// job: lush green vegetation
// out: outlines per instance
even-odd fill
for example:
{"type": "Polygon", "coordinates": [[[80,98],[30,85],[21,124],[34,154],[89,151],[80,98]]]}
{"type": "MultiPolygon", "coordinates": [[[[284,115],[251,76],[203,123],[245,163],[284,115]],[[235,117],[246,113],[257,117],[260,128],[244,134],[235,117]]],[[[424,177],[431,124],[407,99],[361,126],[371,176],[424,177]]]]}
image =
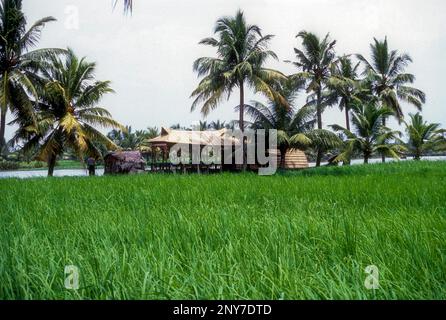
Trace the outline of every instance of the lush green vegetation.
{"type": "MultiPolygon", "coordinates": [[[[36,161],[27,162],[11,161],[0,161],[0,171],[5,171],[28,170],[47,170],[48,168],[46,162],[36,161]]],[[[77,160],[60,160],[56,162],[55,169],[85,169],[85,164],[77,160]]],[[[101,168],[101,165],[97,166],[101,168]]]]}
{"type": "Polygon", "coordinates": [[[226,298],[281,299],[310,298],[397,299],[446,298],[446,210],[443,202],[446,197],[446,164],[442,162],[411,162],[344,167],[327,167],[267,177],[252,174],[194,175],[153,175],[85,178],[9,179],[0,180],[0,211],[2,222],[0,226],[0,299],[26,298],[61,299],[66,298],[123,299],[226,298]],[[80,269],[80,291],[64,290],[64,265],[76,264],[80,269]],[[372,264],[379,266],[381,287],[373,292],[364,287],[365,267],[372,264]]]}

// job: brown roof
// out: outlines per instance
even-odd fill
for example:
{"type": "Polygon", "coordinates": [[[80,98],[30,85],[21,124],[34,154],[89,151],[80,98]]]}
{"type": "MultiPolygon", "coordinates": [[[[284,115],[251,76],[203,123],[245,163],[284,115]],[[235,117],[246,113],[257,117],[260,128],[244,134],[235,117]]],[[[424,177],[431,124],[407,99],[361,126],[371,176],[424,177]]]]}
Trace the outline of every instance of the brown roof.
{"type": "Polygon", "coordinates": [[[176,144],[199,145],[235,145],[239,143],[239,140],[231,135],[229,133],[227,129],[223,129],[214,131],[209,130],[207,131],[193,131],[177,130],[162,128],[161,131],[161,135],[148,141],[150,143],[153,145],[166,144],[176,144]]]}
{"type": "Polygon", "coordinates": [[[119,161],[128,162],[133,162],[138,163],[140,162],[145,163],[144,159],[142,157],[141,153],[138,151],[115,151],[117,152],[112,152],[108,154],[104,157],[105,159],[106,160],[111,158],[115,159],[119,161]]]}

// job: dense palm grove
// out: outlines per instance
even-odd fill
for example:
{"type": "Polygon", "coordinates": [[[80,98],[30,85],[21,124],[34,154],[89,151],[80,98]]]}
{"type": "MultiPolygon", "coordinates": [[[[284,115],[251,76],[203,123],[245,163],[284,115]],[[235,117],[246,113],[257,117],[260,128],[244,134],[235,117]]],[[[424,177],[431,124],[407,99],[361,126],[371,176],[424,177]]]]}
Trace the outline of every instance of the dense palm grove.
{"type": "MultiPolygon", "coordinates": [[[[288,75],[267,67],[268,59],[280,59],[268,46],[273,35],[263,33],[259,26],[248,24],[242,11],[238,11],[233,17],[223,17],[216,22],[214,36],[203,39],[199,43],[215,48],[216,56],[198,58],[192,67],[202,79],[191,95],[194,99],[191,110],[199,108],[204,117],[235,93],[239,95],[238,119],[227,123],[219,121],[208,123],[202,120],[193,130],[216,130],[224,128],[278,129],[278,147],[283,154],[289,149],[300,148],[315,159],[317,167],[325,159],[331,162],[349,164],[353,157],[361,156],[366,164],[372,156],[399,158],[407,154],[419,159],[428,152],[442,151],[446,149],[445,131],[437,124],[426,123],[420,113],[426,101],[425,93],[413,86],[416,77],[406,71],[412,61],[411,57],[390,48],[387,40],[372,39],[370,55],[354,54],[340,56],[336,55],[336,41],[328,34],[323,37],[308,31],[301,31],[296,35],[295,60],[286,62],[294,65],[296,73],[288,75]],[[324,117],[324,111],[330,107],[338,107],[345,115],[345,124],[329,124],[324,117]],[[389,128],[387,124],[390,117],[405,125],[408,141],[403,141],[403,132],[389,128]],[[263,96],[266,102],[257,101],[245,102],[245,95],[248,90],[263,96]],[[409,122],[404,117],[406,104],[417,108],[417,113],[409,115],[409,122]],[[306,104],[302,106],[296,104],[298,94],[307,94],[306,104]]],[[[116,149],[150,151],[147,141],[160,133],[156,127],[135,131],[116,122],[108,111],[98,105],[104,95],[113,91],[109,81],[95,80],[95,64],[77,56],[72,49],[36,49],[43,26],[54,21],[53,17],[43,18],[27,28],[27,22],[22,10],[22,0],[2,0],[0,4],[0,153],[4,159],[12,150],[29,160],[36,159],[48,163],[48,175],[52,175],[57,159],[68,153],[82,160],[86,157],[102,158],[106,152],[116,149]],[[11,141],[5,142],[5,129],[8,124],[18,127],[11,141]],[[113,128],[107,135],[101,133],[100,128],[113,128]],[[11,113],[13,121],[6,123],[6,114],[11,113]]],[[[124,1],[125,11],[132,11],[132,1],[124,1]]],[[[190,130],[177,124],[171,128],[190,130]]]]}

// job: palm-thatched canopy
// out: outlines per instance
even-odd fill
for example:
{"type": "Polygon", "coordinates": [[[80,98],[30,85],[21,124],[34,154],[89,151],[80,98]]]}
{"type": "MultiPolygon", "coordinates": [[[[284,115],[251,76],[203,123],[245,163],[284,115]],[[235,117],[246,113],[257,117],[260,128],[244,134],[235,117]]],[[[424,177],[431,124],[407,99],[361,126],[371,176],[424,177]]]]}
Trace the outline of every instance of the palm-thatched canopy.
{"type": "Polygon", "coordinates": [[[240,143],[239,139],[230,135],[228,130],[224,129],[212,131],[211,130],[205,131],[195,131],[177,130],[162,128],[161,131],[161,135],[148,141],[153,147],[162,147],[167,146],[169,147],[176,144],[190,145],[213,146],[228,146],[237,145],[240,143]]]}
{"type": "Polygon", "coordinates": [[[118,174],[139,173],[145,171],[145,161],[139,151],[118,151],[107,154],[104,158],[105,169],[104,174],[118,174]]]}

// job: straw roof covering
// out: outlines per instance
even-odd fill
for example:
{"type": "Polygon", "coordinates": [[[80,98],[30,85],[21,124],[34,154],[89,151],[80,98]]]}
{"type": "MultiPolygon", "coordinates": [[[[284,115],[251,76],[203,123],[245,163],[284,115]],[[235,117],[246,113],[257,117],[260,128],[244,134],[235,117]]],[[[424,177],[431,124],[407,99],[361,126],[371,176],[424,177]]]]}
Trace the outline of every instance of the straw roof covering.
{"type": "Polygon", "coordinates": [[[162,128],[161,131],[161,135],[148,141],[152,146],[163,145],[183,144],[188,145],[200,145],[205,146],[210,145],[219,146],[217,145],[225,146],[236,145],[240,143],[238,139],[229,134],[229,132],[227,129],[223,129],[214,131],[193,131],[177,130],[162,128]]]}
{"type": "MultiPolygon", "coordinates": [[[[290,149],[286,152],[285,156],[284,167],[286,169],[299,169],[308,168],[309,164],[306,156],[304,152],[298,149],[290,149]]],[[[275,150],[269,149],[270,154],[276,154],[277,158],[278,165],[281,165],[281,154],[280,150],[275,150]]]]}
{"type": "Polygon", "coordinates": [[[107,174],[130,173],[144,172],[145,168],[145,162],[141,155],[140,151],[118,151],[107,154],[104,158],[104,173],[107,174]]]}

